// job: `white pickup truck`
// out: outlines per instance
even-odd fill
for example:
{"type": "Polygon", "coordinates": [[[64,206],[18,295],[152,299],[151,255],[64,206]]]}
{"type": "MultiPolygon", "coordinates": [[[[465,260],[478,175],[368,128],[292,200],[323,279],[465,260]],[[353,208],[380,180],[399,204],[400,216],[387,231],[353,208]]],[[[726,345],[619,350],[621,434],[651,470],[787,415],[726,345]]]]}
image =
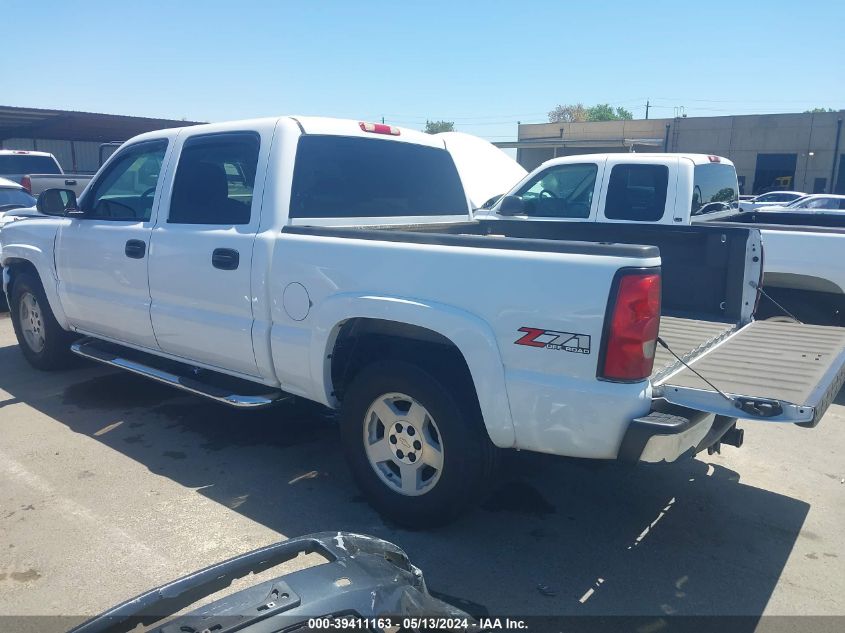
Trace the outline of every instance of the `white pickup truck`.
{"type": "Polygon", "coordinates": [[[91,173],[85,174],[75,174],[65,173],[54,155],[46,152],[8,149],[0,149],[0,177],[9,179],[19,183],[33,195],[37,195],[41,192],[52,187],[61,187],[73,190],[77,194],[81,193],[92,177],[91,173]]]}
{"type": "Polygon", "coordinates": [[[636,154],[630,153],[569,156],[547,161],[514,186],[507,199],[488,211],[480,211],[476,217],[493,219],[505,216],[531,220],[541,218],[547,221],[689,225],[704,223],[714,226],[723,222],[760,228],[765,252],[762,297],[755,315],[759,319],[777,317],[821,325],[845,325],[845,271],[840,254],[845,246],[845,214],[829,211],[791,210],[756,210],[739,213],[737,180],[733,163],[722,157],[694,154],[636,154]],[[585,172],[591,175],[582,182],[585,172]]]}
{"type": "Polygon", "coordinates": [[[454,163],[441,138],[385,125],[305,117],[285,117],[165,130],[132,138],[108,160],[77,203],[72,191],[50,190],[39,196],[40,211],[53,217],[15,221],[1,233],[4,285],[21,351],[34,367],[45,369],[63,366],[71,352],[237,407],[261,407],[296,395],[340,410],[341,437],[354,477],[374,507],[400,523],[417,527],[446,522],[480,496],[500,449],[512,448],[585,458],[659,462],[724,443],[742,444],[736,416],[815,426],[845,379],[845,331],[835,328],[751,321],[761,270],[759,232],[754,228],[474,220],[454,163]],[[161,167],[149,188],[133,176],[150,162],[161,167]],[[657,346],[658,330],[684,360],[683,364],[657,346]],[[718,391],[699,378],[696,371],[722,386],[718,391]]]}

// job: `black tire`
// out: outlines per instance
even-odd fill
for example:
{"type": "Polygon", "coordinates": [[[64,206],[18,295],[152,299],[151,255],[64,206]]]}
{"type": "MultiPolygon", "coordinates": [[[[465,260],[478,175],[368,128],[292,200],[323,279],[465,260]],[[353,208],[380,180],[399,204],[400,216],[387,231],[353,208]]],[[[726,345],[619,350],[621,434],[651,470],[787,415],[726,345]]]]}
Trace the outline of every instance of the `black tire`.
{"type": "Polygon", "coordinates": [[[483,494],[497,465],[498,450],[491,442],[484,426],[475,396],[459,379],[442,381],[435,374],[417,366],[402,361],[387,360],[374,363],[361,370],[346,390],[341,413],[341,432],[346,457],[355,480],[369,502],[382,516],[413,530],[446,524],[483,499],[483,494]],[[384,482],[370,462],[365,447],[364,432],[368,409],[379,397],[390,393],[400,393],[411,397],[424,407],[435,422],[442,442],[443,465],[439,477],[429,490],[417,496],[406,496],[384,482]]]}
{"type": "Polygon", "coordinates": [[[62,329],[56,320],[45,294],[43,287],[38,277],[30,273],[22,273],[14,278],[10,300],[10,314],[20,349],[27,361],[34,367],[41,370],[55,370],[68,367],[75,359],[69,348],[76,336],[62,329]],[[34,349],[24,335],[24,329],[21,319],[21,302],[28,296],[34,297],[41,318],[36,320],[36,326],[43,337],[43,346],[39,349],[34,349]]]}

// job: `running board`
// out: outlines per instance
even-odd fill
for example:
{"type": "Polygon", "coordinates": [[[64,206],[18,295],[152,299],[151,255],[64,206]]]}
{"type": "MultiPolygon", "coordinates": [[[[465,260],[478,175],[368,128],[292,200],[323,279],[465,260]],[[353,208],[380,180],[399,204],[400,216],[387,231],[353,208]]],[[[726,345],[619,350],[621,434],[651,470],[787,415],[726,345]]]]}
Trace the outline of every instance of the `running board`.
{"type": "MultiPolygon", "coordinates": [[[[203,382],[194,377],[179,375],[137,360],[122,356],[103,347],[121,349],[116,346],[90,338],[85,338],[71,344],[71,351],[79,356],[128,371],[193,394],[214,400],[223,404],[240,409],[254,409],[267,407],[291,399],[292,396],[279,390],[274,390],[267,393],[254,395],[245,395],[234,393],[230,390],[203,382]]],[[[141,353],[136,353],[140,355],[154,357],[141,353]]],[[[135,350],[126,350],[133,354],[135,350]]]]}

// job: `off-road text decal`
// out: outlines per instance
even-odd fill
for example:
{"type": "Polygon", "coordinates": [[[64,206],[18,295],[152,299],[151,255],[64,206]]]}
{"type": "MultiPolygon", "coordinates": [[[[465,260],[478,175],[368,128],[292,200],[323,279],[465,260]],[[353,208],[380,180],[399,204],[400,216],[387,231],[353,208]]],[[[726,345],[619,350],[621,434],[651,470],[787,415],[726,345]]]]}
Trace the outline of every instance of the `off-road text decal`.
{"type": "Polygon", "coordinates": [[[523,327],[517,330],[525,335],[515,341],[515,344],[532,347],[549,349],[584,354],[590,354],[590,335],[556,331],[529,327],[523,327]]]}

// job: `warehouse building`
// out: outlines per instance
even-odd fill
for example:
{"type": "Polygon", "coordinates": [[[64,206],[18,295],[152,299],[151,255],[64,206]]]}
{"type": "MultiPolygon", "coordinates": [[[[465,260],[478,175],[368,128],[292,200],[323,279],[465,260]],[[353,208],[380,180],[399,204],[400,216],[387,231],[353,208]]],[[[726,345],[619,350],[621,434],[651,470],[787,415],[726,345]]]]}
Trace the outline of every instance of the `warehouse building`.
{"type": "Polygon", "coordinates": [[[840,166],[845,156],[842,122],[845,111],[829,113],[778,114],[636,120],[623,121],[522,124],[518,126],[518,142],[496,143],[501,148],[517,148],[517,160],[529,171],[552,157],[591,153],[618,152],[690,152],[721,155],[733,160],[737,169],[741,193],[760,193],[774,189],[797,190],[813,193],[845,193],[845,171],[840,166]]]}
{"type": "Polygon", "coordinates": [[[65,171],[79,173],[94,173],[99,167],[102,159],[106,158],[115,148],[117,143],[122,142],[138,134],[159,129],[193,125],[199,122],[69,111],[0,106],[0,149],[38,150],[54,154],[65,171]]]}

